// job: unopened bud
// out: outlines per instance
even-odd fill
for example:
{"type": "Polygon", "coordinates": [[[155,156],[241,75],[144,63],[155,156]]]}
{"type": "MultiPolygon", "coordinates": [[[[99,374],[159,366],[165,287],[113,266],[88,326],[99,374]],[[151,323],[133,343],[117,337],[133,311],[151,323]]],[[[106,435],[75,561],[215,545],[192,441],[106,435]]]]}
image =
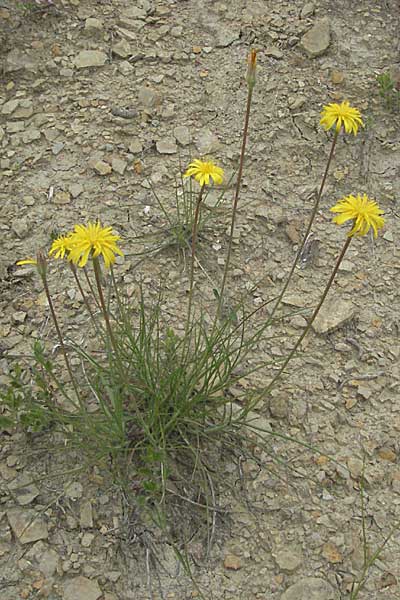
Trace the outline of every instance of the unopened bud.
{"type": "Polygon", "coordinates": [[[42,250],[38,250],[36,259],[37,261],[37,269],[39,274],[42,279],[42,280],[46,280],[47,268],[47,260],[46,255],[42,250]]]}
{"type": "Polygon", "coordinates": [[[257,50],[254,49],[253,48],[248,56],[248,66],[246,78],[247,84],[251,91],[254,87],[256,79],[255,77],[257,57],[257,50]]]}

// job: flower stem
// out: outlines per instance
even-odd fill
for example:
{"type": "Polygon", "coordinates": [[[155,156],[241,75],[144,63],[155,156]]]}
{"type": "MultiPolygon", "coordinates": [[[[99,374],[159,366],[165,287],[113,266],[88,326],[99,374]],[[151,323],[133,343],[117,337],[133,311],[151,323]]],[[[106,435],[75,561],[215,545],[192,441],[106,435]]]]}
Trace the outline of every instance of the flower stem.
{"type": "Polygon", "coordinates": [[[47,281],[45,274],[41,276],[46,296],[59,341],[64,360],[79,404],[80,404],[80,396],[77,384],[74,377],[68,357],[62,334],[59,326],[58,321],[52,300],[47,281]]]}
{"type": "Polygon", "coordinates": [[[312,211],[308,224],[308,225],[292,265],[290,272],[270,314],[269,319],[272,319],[278,307],[279,306],[292,278],[293,274],[306,242],[309,235],[318,210],[320,202],[334,153],[339,132],[335,131],[330,152],[323,177],[321,183],[312,211]]]}
{"type": "Polygon", "coordinates": [[[204,182],[200,190],[197,200],[192,228],[191,255],[190,283],[189,292],[188,306],[187,317],[186,330],[187,332],[190,326],[190,322],[193,299],[194,277],[194,267],[196,255],[196,245],[197,241],[198,227],[200,211],[201,204],[205,187],[204,182]]]}
{"type": "Polygon", "coordinates": [[[114,335],[111,326],[108,312],[106,306],[101,284],[101,274],[99,261],[97,257],[93,257],[93,264],[96,283],[98,293],[99,297],[100,306],[103,314],[106,326],[107,332],[109,336],[111,344],[116,354],[118,354],[118,350],[114,335]]]}
{"type": "Polygon", "coordinates": [[[313,313],[306,327],[293,348],[284,361],[278,372],[274,377],[268,387],[270,390],[283,373],[286,367],[295,354],[304,339],[309,331],[319,312],[325,300],[337,273],[341,263],[353,238],[347,237],[346,241],[337,260],[334,268],[318,304],[313,313]]]}
{"type": "Polygon", "coordinates": [[[69,262],[69,265],[80,293],[83,301],[93,323],[97,333],[101,333],[99,327],[99,325],[91,308],[87,297],[83,289],[78,275],[76,266],[73,263],[69,262]]]}
{"type": "Polygon", "coordinates": [[[236,221],[237,207],[242,180],[245,152],[247,140],[250,114],[252,100],[253,88],[254,86],[249,85],[248,89],[246,109],[245,120],[242,139],[242,144],[237,178],[236,183],[232,212],[231,222],[227,253],[222,282],[218,302],[216,321],[220,317],[223,301],[224,294],[231,258],[234,230],[236,221]]]}

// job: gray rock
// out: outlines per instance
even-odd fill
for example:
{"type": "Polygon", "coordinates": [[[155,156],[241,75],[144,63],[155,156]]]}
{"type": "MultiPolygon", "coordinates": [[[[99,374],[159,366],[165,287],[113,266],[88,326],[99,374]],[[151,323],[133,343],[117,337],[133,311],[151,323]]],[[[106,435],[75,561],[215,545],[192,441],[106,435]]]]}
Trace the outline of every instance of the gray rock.
{"type": "Polygon", "coordinates": [[[43,554],[39,562],[39,569],[46,577],[50,577],[56,572],[60,558],[56,551],[52,549],[47,549],[43,554]]]}
{"type": "Polygon", "coordinates": [[[64,486],[64,493],[66,497],[71,499],[74,500],[82,497],[83,491],[83,487],[81,483],[79,482],[70,482],[64,486]]]}
{"type": "Polygon", "coordinates": [[[47,524],[43,517],[35,511],[31,509],[27,510],[12,509],[7,512],[7,517],[14,534],[21,544],[31,543],[32,542],[43,539],[47,539],[48,535],[48,531],[47,524]]]}
{"type": "Polygon", "coordinates": [[[69,187],[69,191],[72,197],[75,198],[79,196],[83,191],[84,189],[82,185],[77,183],[75,184],[71,184],[69,187]]]}
{"type": "Polygon", "coordinates": [[[100,160],[95,163],[93,167],[96,172],[101,175],[107,175],[111,173],[112,172],[112,168],[110,164],[109,164],[104,161],[100,160]]]}
{"type": "Polygon", "coordinates": [[[122,60],[118,65],[118,70],[123,76],[127,76],[132,74],[132,72],[134,69],[133,65],[129,62],[125,60],[122,60]]]}
{"type": "Polygon", "coordinates": [[[112,159],[111,165],[113,170],[121,175],[123,175],[126,169],[128,163],[124,160],[120,158],[117,157],[112,159]]]}
{"type": "Polygon", "coordinates": [[[63,596],[64,600],[98,600],[103,593],[96,582],[82,576],[79,576],[66,582],[63,589],[63,596]]]}
{"type": "Polygon", "coordinates": [[[0,129],[0,142],[2,141],[5,135],[5,132],[3,128],[1,126],[0,129]]]}
{"type": "Polygon", "coordinates": [[[86,50],[79,52],[75,59],[75,65],[78,69],[92,67],[99,67],[104,65],[107,60],[107,56],[104,52],[96,50],[86,50]]]}
{"type": "Polygon", "coordinates": [[[269,56],[278,60],[282,59],[284,57],[284,53],[280,50],[277,48],[271,46],[266,48],[264,53],[265,53],[266,56],[269,56]]]}
{"type": "MultiPolygon", "coordinates": [[[[20,505],[23,506],[31,503],[39,494],[39,490],[35,484],[31,482],[31,478],[26,474],[22,474],[21,476],[17,478],[8,485],[9,489],[20,505]]],[[[27,231],[29,231],[29,228],[25,222],[24,234],[26,235],[27,231]]],[[[26,317],[26,313],[22,313],[24,317],[22,322],[24,322],[26,317]]],[[[24,236],[19,235],[20,238],[24,236]]]]}
{"type": "Polygon", "coordinates": [[[70,203],[71,199],[69,192],[61,191],[59,191],[54,195],[53,202],[58,205],[64,205],[70,203]]]}
{"type": "Polygon", "coordinates": [[[312,577],[304,578],[288,588],[281,596],[281,600],[339,600],[339,596],[329,583],[320,578],[312,577]]]}
{"type": "Polygon", "coordinates": [[[104,27],[103,22],[99,19],[91,17],[88,17],[85,22],[85,26],[84,30],[88,35],[93,36],[98,36],[102,34],[104,29],[104,27]]]}
{"type": "Polygon", "coordinates": [[[129,146],[129,151],[133,154],[138,154],[142,152],[143,150],[143,146],[142,142],[138,139],[136,139],[132,141],[129,146]]]}
{"type": "Polygon", "coordinates": [[[239,39],[239,31],[235,29],[235,31],[224,28],[218,28],[217,32],[217,36],[216,47],[227,47],[231,45],[235,41],[239,39]]]}
{"type": "Polygon", "coordinates": [[[11,99],[3,104],[1,111],[1,114],[6,115],[11,115],[14,111],[19,105],[19,100],[17,99],[11,99]]]}
{"type": "Polygon", "coordinates": [[[207,129],[204,129],[199,132],[195,138],[195,144],[198,151],[201,155],[210,154],[218,150],[220,146],[220,143],[216,135],[207,129]]]}
{"type": "Polygon", "coordinates": [[[177,146],[174,140],[169,138],[164,138],[166,139],[160,140],[156,143],[156,147],[157,151],[161,154],[173,154],[177,152],[177,146]]]}
{"type": "Polygon", "coordinates": [[[22,138],[23,143],[26,144],[30,143],[39,139],[40,139],[41,135],[40,131],[34,128],[29,129],[23,133],[22,138]]]}
{"type": "Polygon", "coordinates": [[[292,545],[278,550],[274,556],[275,559],[280,569],[287,572],[293,572],[302,564],[303,560],[302,552],[300,546],[292,545]]]}
{"type": "Polygon", "coordinates": [[[114,45],[112,49],[113,53],[117,56],[121,58],[126,58],[132,54],[132,50],[131,46],[127,40],[123,39],[122,39],[114,45]]]}
{"type": "Polygon", "coordinates": [[[26,52],[26,53],[16,48],[8,52],[5,62],[5,71],[8,72],[16,71],[24,69],[30,71],[34,73],[38,71],[38,62],[32,57],[32,53],[26,52]]]}
{"type": "Polygon", "coordinates": [[[329,46],[331,37],[330,34],[330,26],[328,18],[323,18],[315,21],[314,26],[301,38],[301,44],[306,53],[312,58],[317,57],[325,53],[329,46]]]}
{"type": "Polygon", "coordinates": [[[310,17],[314,14],[315,8],[315,6],[313,2],[307,2],[302,8],[300,13],[300,17],[303,19],[310,17]]]}
{"type": "Polygon", "coordinates": [[[139,103],[146,108],[153,108],[160,103],[160,96],[157,91],[150,87],[144,86],[140,88],[138,96],[139,103]]]}
{"type": "Polygon", "coordinates": [[[176,126],[174,130],[174,135],[179,144],[183,146],[185,146],[189,144],[191,140],[189,128],[185,126],[176,126]]]}
{"type": "Polygon", "coordinates": [[[332,295],[327,299],[323,305],[312,326],[315,331],[320,334],[324,334],[333,331],[352,319],[355,315],[355,308],[352,303],[352,302],[344,300],[338,296],[332,295]]]}
{"type": "Polygon", "coordinates": [[[28,221],[25,217],[23,218],[20,217],[13,220],[11,225],[12,229],[17,236],[18,238],[23,239],[26,237],[29,232],[31,228],[31,224],[29,220],[28,221]]]}
{"type": "Polygon", "coordinates": [[[92,505],[90,501],[86,501],[81,505],[80,512],[80,524],[81,528],[92,528],[93,526],[93,512],[92,505]]]}
{"type": "Polygon", "coordinates": [[[56,156],[62,151],[64,147],[64,143],[62,142],[56,142],[52,147],[52,154],[56,156]]]}

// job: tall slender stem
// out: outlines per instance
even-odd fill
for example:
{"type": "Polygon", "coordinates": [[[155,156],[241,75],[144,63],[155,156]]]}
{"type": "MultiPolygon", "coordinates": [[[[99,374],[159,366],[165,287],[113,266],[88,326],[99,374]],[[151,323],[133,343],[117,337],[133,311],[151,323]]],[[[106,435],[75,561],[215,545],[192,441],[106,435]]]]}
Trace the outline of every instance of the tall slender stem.
{"type": "Polygon", "coordinates": [[[87,297],[83,289],[78,275],[76,266],[71,262],[69,262],[69,265],[80,293],[83,301],[93,323],[97,332],[97,333],[101,334],[99,327],[99,325],[91,308],[87,297]]]}
{"type": "Polygon", "coordinates": [[[193,299],[194,277],[194,267],[196,255],[196,248],[198,229],[200,210],[202,200],[205,187],[204,182],[200,190],[197,200],[194,217],[193,225],[192,230],[191,253],[190,285],[189,290],[188,308],[187,315],[186,330],[187,332],[190,326],[190,322],[193,299]]]}
{"type": "Polygon", "coordinates": [[[236,221],[237,207],[242,180],[245,152],[247,140],[250,114],[253,90],[253,86],[249,85],[248,89],[246,109],[245,120],[242,139],[242,143],[238,173],[235,190],[233,205],[228,247],[222,282],[219,296],[216,319],[217,321],[220,316],[221,310],[223,303],[223,299],[228,273],[230,264],[232,249],[234,230],[236,221]]]}
{"type": "Polygon", "coordinates": [[[96,283],[97,288],[99,297],[99,301],[106,325],[106,327],[110,340],[112,346],[117,355],[118,350],[114,335],[110,324],[109,315],[106,306],[101,284],[101,274],[99,261],[97,257],[93,257],[93,264],[96,283]]]}
{"type": "Polygon", "coordinates": [[[270,315],[270,320],[273,317],[289,285],[295,269],[305,244],[309,235],[318,210],[320,202],[334,153],[339,132],[336,129],[335,132],[331,148],[325,170],[313,209],[307,227],[288,276],[284,285],[277,299],[270,315]]]}
{"type": "Polygon", "coordinates": [[[42,280],[46,296],[59,341],[65,363],[75,392],[77,397],[78,402],[80,403],[80,396],[79,391],[71,367],[68,357],[63,338],[58,322],[48,285],[46,276],[42,275],[42,280]]]}
{"type": "Polygon", "coordinates": [[[309,331],[319,312],[324,302],[337,273],[341,263],[353,238],[347,237],[346,241],[343,247],[330,277],[321,297],[319,302],[302,334],[298,339],[295,345],[284,361],[278,372],[274,377],[272,381],[268,386],[269,390],[273,385],[279,379],[288,364],[296,352],[309,331]]]}

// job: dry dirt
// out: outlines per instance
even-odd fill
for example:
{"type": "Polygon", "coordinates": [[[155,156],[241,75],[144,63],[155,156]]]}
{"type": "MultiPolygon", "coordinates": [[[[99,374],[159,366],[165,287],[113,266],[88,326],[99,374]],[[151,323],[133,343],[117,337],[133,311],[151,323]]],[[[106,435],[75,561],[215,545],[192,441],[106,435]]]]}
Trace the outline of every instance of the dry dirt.
{"type": "MultiPolygon", "coordinates": [[[[347,99],[361,110],[368,126],[356,137],[340,136],[315,228],[314,253],[294,279],[285,305],[300,308],[316,302],[345,234],[331,224],[328,207],[345,194],[365,192],[379,201],[387,221],[382,237],[355,240],[333,288],[325,315],[335,314],[338,326],[325,333],[312,332],[289,374],[259,410],[269,427],[319,447],[339,462],[334,463],[291,442],[272,438],[269,453],[260,452],[260,467],[236,461],[221,465],[223,475],[241,483],[242,495],[221,497],[218,503],[232,513],[218,520],[211,555],[206,559],[196,538],[188,549],[195,579],[208,600],[325,600],[345,598],[363,568],[360,479],[365,459],[365,527],[372,554],[400,520],[399,232],[400,116],[384,106],[377,90],[376,75],[390,70],[397,78],[400,64],[399,42],[400,6],[396,0],[376,1],[323,0],[319,2],[256,0],[207,1],[195,0],[54,0],[54,7],[22,11],[23,2],[0,1],[1,80],[0,103],[1,351],[1,382],[6,384],[11,355],[29,355],[33,338],[52,335],[42,291],[33,270],[15,268],[15,261],[49,245],[51,232],[70,229],[74,223],[98,219],[114,226],[122,238],[125,258],[117,268],[126,285],[133,285],[140,274],[154,291],[163,273],[167,308],[174,323],[189,282],[182,255],[169,249],[135,267],[133,236],[155,231],[166,224],[150,190],[149,180],[167,203],[172,197],[175,178],[191,156],[208,155],[230,174],[237,167],[246,93],[244,77],[246,56],[252,46],[260,49],[249,142],[234,249],[231,295],[251,290],[250,301],[256,306],[277,294],[289,269],[329,153],[331,135],[318,126],[322,104],[347,99]],[[314,26],[322,54],[314,57],[303,36],[314,26]],[[283,461],[277,477],[273,455],[283,461]],[[310,485],[307,477],[313,477],[320,485],[310,485]]],[[[0,432],[0,599],[9,600],[41,598],[75,600],[189,599],[199,597],[168,546],[159,544],[131,520],[129,529],[119,494],[96,473],[70,481],[43,477],[66,467],[62,457],[23,433],[0,432]],[[25,528],[38,513],[34,527],[25,528]]],[[[400,598],[400,533],[395,531],[372,568],[360,600],[400,598]]],[[[213,279],[220,277],[227,244],[228,216],[222,213],[205,233],[199,248],[200,262],[213,279]]],[[[57,307],[62,310],[65,324],[77,338],[84,324],[77,319],[72,280],[60,269],[52,282],[57,307]]],[[[265,359],[283,356],[306,321],[297,314],[280,326],[281,340],[259,349],[265,359]]],[[[200,292],[207,301],[212,297],[206,278],[201,279],[200,292]]]]}

